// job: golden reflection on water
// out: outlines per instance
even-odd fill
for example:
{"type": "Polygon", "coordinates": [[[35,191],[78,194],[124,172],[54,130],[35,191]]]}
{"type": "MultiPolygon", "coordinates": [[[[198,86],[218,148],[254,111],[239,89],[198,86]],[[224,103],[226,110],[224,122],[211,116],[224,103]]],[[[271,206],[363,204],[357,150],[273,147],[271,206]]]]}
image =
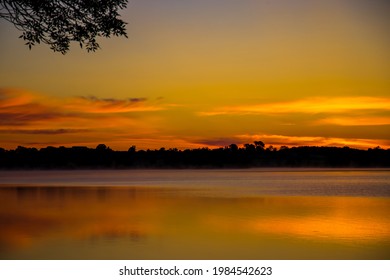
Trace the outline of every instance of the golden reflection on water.
{"type": "Polygon", "coordinates": [[[2,187],[0,191],[0,258],[5,259],[166,259],[390,259],[390,197],[311,197],[297,196],[231,197],[205,196],[190,190],[145,187],[2,187]]]}

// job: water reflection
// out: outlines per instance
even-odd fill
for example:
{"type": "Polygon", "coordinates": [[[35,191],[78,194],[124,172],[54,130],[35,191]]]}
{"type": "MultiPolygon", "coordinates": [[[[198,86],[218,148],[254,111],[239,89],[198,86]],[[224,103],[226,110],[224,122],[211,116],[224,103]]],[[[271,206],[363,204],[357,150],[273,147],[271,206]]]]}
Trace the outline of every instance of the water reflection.
{"type": "Polygon", "coordinates": [[[0,192],[0,258],[5,259],[388,259],[390,255],[390,199],[385,197],[338,197],[272,196],[230,197],[207,194],[207,190],[145,187],[1,187],[0,192]]]}

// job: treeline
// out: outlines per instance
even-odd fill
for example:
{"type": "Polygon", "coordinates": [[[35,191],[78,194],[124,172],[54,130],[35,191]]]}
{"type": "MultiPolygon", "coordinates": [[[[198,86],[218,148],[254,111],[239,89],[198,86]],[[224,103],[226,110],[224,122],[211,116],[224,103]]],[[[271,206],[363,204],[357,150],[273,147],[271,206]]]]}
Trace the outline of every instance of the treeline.
{"type": "Polygon", "coordinates": [[[109,168],[236,168],[259,167],[390,167],[390,149],[385,150],[378,147],[373,149],[363,150],[346,147],[341,148],[335,147],[317,147],[313,146],[289,147],[282,146],[279,150],[271,146],[265,147],[263,142],[257,141],[252,144],[246,144],[240,147],[235,144],[215,149],[204,148],[180,150],[176,149],[138,150],[133,146],[126,151],[115,151],[103,144],[99,144],[96,148],[80,147],[49,147],[38,149],[19,146],[14,150],[7,150],[0,148],[0,169],[66,169],[109,168]]]}

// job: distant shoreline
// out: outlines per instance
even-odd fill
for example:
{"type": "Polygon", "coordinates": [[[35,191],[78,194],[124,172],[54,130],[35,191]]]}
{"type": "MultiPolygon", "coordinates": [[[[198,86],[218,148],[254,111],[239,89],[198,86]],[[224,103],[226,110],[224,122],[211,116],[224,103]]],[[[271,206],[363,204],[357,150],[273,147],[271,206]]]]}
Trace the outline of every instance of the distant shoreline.
{"type": "Polygon", "coordinates": [[[282,147],[278,149],[271,146],[266,148],[264,144],[260,145],[246,144],[242,147],[232,144],[226,147],[214,149],[204,148],[180,150],[176,149],[136,150],[135,146],[130,147],[128,151],[115,151],[101,143],[96,148],[80,147],[47,147],[42,149],[19,147],[14,150],[0,149],[0,170],[73,170],[132,169],[220,169],[267,168],[390,168],[390,149],[385,150],[378,147],[373,149],[363,150],[346,147],[318,147],[312,146],[290,147],[282,147]]]}

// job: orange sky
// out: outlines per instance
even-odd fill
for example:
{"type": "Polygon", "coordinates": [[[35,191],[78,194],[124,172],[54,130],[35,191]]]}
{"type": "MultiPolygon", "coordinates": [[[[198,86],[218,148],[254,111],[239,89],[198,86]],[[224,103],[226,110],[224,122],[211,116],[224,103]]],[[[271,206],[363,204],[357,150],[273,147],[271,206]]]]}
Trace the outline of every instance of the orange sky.
{"type": "Polygon", "coordinates": [[[102,142],[115,149],[126,150],[134,144],[139,148],[170,148],[217,147],[235,143],[240,144],[261,140],[268,145],[306,145],[347,146],[362,148],[377,147],[390,148],[390,36],[389,2],[384,0],[310,0],[218,0],[181,1],[133,0],[122,15],[127,22],[129,39],[119,38],[100,40],[102,49],[92,55],[74,45],[66,56],[53,52],[46,46],[36,46],[30,52],[12,25],[0,20],[0,147],[12,149],[19,145],[36,147],[85,145],[93,147],[102,142]]]}

